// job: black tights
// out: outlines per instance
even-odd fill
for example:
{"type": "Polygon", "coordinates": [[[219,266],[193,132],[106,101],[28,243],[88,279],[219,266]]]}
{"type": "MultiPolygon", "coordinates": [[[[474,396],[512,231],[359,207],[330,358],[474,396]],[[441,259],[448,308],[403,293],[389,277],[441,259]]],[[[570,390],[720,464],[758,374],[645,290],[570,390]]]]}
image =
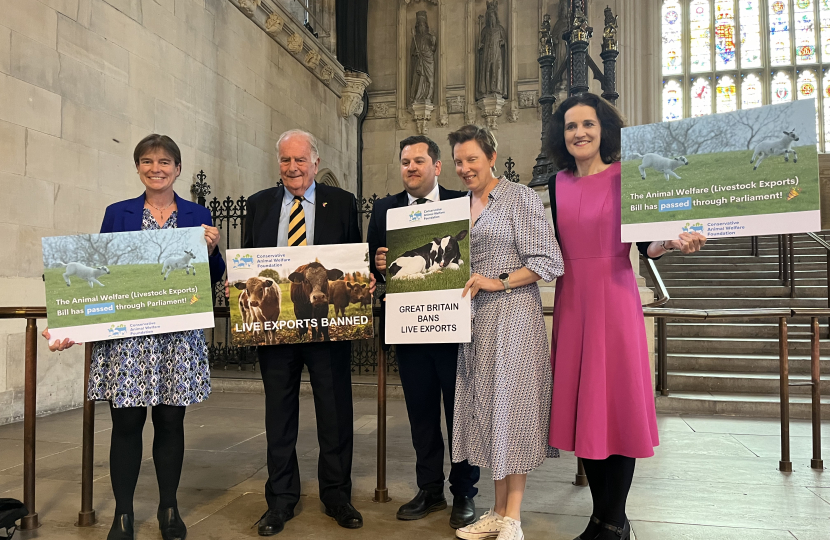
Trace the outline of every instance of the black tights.
{"type": "Polygon", "coordinates": [[[632,482],[635,466],[635,458],[618,455],[612,455],[603,460],[582,459],[589,484],[593,501],[593,515],[603,522],[619,527],[624,526],[626,501],[632,482]]]}
{"type": "MultiPolygon", "coordinates": [[[[112,431],[110,455],[110,475],[116,503],[116,514],[133,514],[133,500],[140,469],[142,456],[142,433],[147,415],[147,407],[136,407],[114,408],[110,402],[112,422],[112,431]]],[[[183,423],[186,407],[180,406],[157,405],[152,407],[152,419],[154,428],[153,457],[159,489],[160,498],[159,509],[177,506],[176,494],[181,474],[184,452],[184,430],[183,423]]]]}

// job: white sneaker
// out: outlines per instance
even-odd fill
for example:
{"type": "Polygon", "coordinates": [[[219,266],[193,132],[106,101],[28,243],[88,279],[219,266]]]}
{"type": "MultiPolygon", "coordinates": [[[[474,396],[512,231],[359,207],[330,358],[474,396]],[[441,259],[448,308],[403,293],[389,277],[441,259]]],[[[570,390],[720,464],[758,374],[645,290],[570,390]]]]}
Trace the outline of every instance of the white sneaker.
{"type": "Polygon", "coordinates": [[[524,535],[521,527],[521,523],[509,517],[504,517],[501,530],[498,535],[497,540],[524,540],[524,535]]]}
{"type": "Polygon", "coordinates": [[[477,521],[470,525],[457,529],[456,534],[457,537],[465,540],[481,540],[489,538],[495,538],[500,535],[500,532],[504,524],[503,518],[490,509],[481,516],[477,521]]]}

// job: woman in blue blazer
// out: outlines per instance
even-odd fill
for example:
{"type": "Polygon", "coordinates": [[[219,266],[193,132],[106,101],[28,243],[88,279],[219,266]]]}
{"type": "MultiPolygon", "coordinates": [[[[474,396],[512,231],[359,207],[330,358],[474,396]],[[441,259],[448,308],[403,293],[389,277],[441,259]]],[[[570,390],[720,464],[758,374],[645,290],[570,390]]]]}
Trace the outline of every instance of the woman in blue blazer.
{"type": "MultiPolygon", "coordinates": [[[[188,532],[177,510],[176,493],[182,469],[184,450],[184,432],[183,421],[187,405],[204,401],[210,393],[210,377],[206,341],[202,330],[186,331],[97,342],[93,347],[88,394],[89,400],[109,401],[113,425],[110,452],[110,475],[116,503],[115,518],[106,540],[133,540],[133,498],[142,459],[142,433],[147,414],[147,407],[151,405],[154,430],[153,457],[159,487],[160,501],[157,515],[163,540],[183,540],[188,532]]],[[[137,172],[146,189],[141,196],[112,204],[106,210],[100,233],[203,226],[208,246],[211,282],[221,281],[226,265],[218,249],[219,230],[212,226],[211,214],[206,208],[180,198],[173,190],[173,184],[181,172],[181,153],[175,142],[167,136],[152,134],[139,142],[133,154],[137,172]]],[[[68,339],[50,344],[50,350],[63,350],[75,344],[68,339]]],[[[48,328],[42,335],[49,340],[48,328]]]]}

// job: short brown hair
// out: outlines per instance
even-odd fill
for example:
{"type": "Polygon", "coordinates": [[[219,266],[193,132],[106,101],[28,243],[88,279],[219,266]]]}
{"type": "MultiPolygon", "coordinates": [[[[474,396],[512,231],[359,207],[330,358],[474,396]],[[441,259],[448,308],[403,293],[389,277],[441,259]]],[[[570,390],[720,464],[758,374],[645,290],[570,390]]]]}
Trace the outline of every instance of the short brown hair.
{"type": "Polygon", "coordinates": [[[165,135],[151,134],[140,141],[136,146],[134,152],[134,161],[137,166],[141,158],[148,153],[157,150],[162,150],[170,155],[174,160],[176,166],[181,165],[181,151],[175,142],[169,137],[165,135]]]}
{"type": "Polygon", "coordinates": [[[487,128],[471,124],[468,124],[449,134],[448,139],[454,158],[454,146],[458,144],[462,144],[472,140],[476,141],[489,160],[492,159],[496,152],[498,144],[495,138],[487,128]]]}
{"type": "Polygon", "coordinates": [[[404,139],[400,142],[399,160],[402,154],[402,150],[407,146],[423,143],[427,145],[428,149],[427,151],[433,162],[433,164],[440,160],[440,148],[433,140],[423,135],[414,135],[416,136],[411,136],[404,139]]]}
{"type": "Polygon", "coordinates": [[[620,160],[621,152],[621,130],[625,122],[619,111],[610,103],[598,95],[591,93],[582,93],[565,99],[554,112],[550,126],[545,138],[545,148],[548,154],[560,169],[573,172],[577,169],[574,157],[568,152],[565,142],[565,113],[576,105],[584,105],[592,107],[595,111],[601,126],[600,155],[604,163],[609,164],[620,160]]]}

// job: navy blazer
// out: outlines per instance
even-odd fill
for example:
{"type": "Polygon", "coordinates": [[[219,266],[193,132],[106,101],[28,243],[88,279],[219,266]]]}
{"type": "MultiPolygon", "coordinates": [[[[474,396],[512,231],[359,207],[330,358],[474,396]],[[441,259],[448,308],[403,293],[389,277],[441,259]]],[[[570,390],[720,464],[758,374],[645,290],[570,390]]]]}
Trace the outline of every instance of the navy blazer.
{"type": "MultiPolygon", "coordinates": [[[[371,270],[375,275],[377,280],[381,282],[385,279],[375,266],[375,255],[379,247],[387,247],[386,240],[386,214],[389,209],[398,208],[409,206],[406,190],[394,195],[388,196],[375,202],[370,219],[367,234],[367,241],[369,245],[370,266],[371,270]]],[[[468,192],[449,190],[439,184],[439,197],[440,201],[445,201],[466,196],[468,192]]]]}
{"type": "MultiPolygon", "coordinates": [[[[143,194],[136,198],[120,201],[109,205],[106,209],[100,232],[105,233],[136,231],[141,230],[145,198],[143,194]]],[[[177,207],[177,227],[181,228],[190,227],[201,227],[202,224],[212,226],[212,218],[209,210],[201,205],[183,199],[174,193],[175,200],[177,207]]],[[[209,257],[211,279],[213,283],[221,281],[224,274],[226,265],[217,246],[209,257]]]]}

